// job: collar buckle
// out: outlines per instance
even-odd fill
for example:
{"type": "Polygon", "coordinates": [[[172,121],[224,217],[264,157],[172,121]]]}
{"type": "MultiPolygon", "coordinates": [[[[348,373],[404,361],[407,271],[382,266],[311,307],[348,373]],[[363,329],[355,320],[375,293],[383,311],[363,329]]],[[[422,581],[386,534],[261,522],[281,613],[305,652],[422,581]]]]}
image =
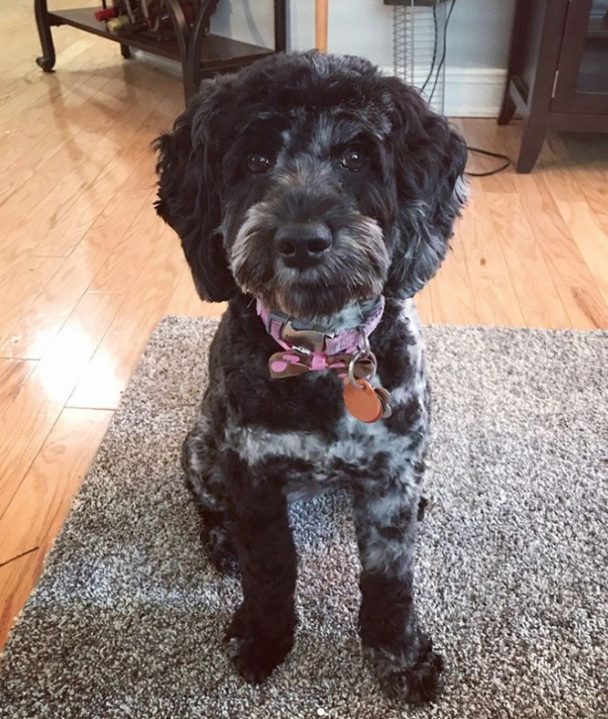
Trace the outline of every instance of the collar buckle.
{"type": "Polygon", "coordinates": [[[303,349],[306,352],[323,352],[325,348],[326,335],[321,332],[313,330],[299,330],[295,329],[290,320],[282,327],[280,335],[282,340],[299,349],[303,349]]]}

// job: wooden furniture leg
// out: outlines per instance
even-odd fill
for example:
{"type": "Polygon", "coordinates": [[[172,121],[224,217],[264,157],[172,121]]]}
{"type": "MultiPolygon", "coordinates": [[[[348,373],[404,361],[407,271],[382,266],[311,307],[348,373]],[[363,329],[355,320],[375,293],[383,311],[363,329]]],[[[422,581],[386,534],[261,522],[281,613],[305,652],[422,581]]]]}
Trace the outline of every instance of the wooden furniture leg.
{"type": "Polygon", "coordinates": [[[516,5],[515,13],[511,37],[511,46],[508,69],[503,100],[498,118],[498,125],[507,124],[512,118],[516,109],[516,105],[511,93],[512,89],[511,84],[513,77],[520,73],[524,48],[523,43],[525,39],[526,25],[529,20],[529,8],[527,3],[519,1],[516,5]]]}
{"type": "Polygon", "coordinates": [[[317,49],[321,52],[327,52],[328,46],[328,0],[316,0],[315,25],[315,44],[317,49]]]}
{"type": "Polygon", "coordinates": [[[519,155],[516,168],[518,173],[529,173],[534,166],[542,148],[546,132],[546,127],[545,116],[540,118],[528,116],[524,123],[522,138],[519,155]]]}
{"type": "Polygon", "coordinates": [[[498,118],[499,125],[509,123],[517,107],[525,119],[520,153],[516,168],[518,173],[527,173],[531,171],[541,150],[546,130],[550,122],[551,105],[553,99],[562,39],[562,31],[569,0],[517,0],[507,78],[503,101],[498,118]]]}
{"type": "Polygon", "coordinates": [[[36,59],[36,63],[46,72],[51,72],[55,64],[56,60],[55,50],[52,38],[48,13],[47,0],[35,0],[35,17],[42,48],[42,55],[36,59]]]}
{"type": "Polygon", "coordinates": [[[509,123],[513,117],[516,109],[515,103],[510,93],[510,83],[507,77],[507,82],[499,115],[497,121],[499,125],[505,125],[509,123]]]}
{"type": "Polygon", "coordinates": [[[283,52],[286,50],[287,42],[287,21],[286,4],[285,0],[274,0],[274,20],[275,24],[274,28],[275,40],[275,50],[279,52],[283,52]]]}

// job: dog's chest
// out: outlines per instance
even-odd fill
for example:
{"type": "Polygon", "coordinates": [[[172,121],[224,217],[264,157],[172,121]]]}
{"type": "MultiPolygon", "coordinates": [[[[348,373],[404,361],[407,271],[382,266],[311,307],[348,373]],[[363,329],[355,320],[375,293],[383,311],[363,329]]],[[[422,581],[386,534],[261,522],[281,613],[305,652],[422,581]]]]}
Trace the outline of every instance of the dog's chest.
{"type": "Polygon", "coordinates": [[[330,488],[355,486],[362,483],[375,482],[402,474],[413,464],[419,460],[424,452],[423,441],[412,442],[410,436],[393,433],[383,421],[371,424],[362,423],[345,413],[336,426],[332,437],[313,432],[270,432],[258,427],[234,427],[230,433],[230,444],[250,467],[257,467],[263,475],[265,467],[272,467],[272,473],[280,475],[290,501],[313,496],[330,488]]]}
{"type": "Polygon", "coordinates": [[[277,383],[268,388],[268,395],[260,394],[240,400],[248,402],[245,414],[241,403],[240,411],[228,417],[225,425],[224,448],[237,453],[240,458],[262,482],[270,473],[282,481],[290,498],[297,499],[313,495],[331,487],[353,486],[371,481],[376,482],[408,474],[424,455],[428,423],[428,398],[422,344],[413,305],[407,301],[384,355],[380,356],[376,382],[391,389],[393,417],[368,424],[357,420],[345,410],[341,395],[341,382],[329,372],[310,373],[302,377],[272,380],[277,383]]]}

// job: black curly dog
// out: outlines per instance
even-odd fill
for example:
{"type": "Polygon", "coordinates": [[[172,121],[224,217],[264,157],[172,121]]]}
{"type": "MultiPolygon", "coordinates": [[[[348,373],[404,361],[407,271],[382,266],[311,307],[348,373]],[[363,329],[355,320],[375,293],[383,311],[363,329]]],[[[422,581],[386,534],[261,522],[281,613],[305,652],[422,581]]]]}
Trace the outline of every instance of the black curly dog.
{"type": "Polygon", "coordinates": [[[208,385],[200,412],[184,444],[183,461],[189,485],[202,516],[202,536],[213,564],[225,571],[238,561],[244,598],[227,631],[229,654],[238,672],[250,682],[262,682],[291,650],[296,619],[294,600],[297,560],[286,508],[289,502],[335,487],[350,487],[362,567],[359,623],[362,642],[386,691],[408,702],[431,701],[439,689],[442,661],[417,623],[413,605],[414,548],[429,423],[429,397],[423,347],[412,297],[434,275],[446,252],[454,221],[464,202],[465,143],[442,118],[430,110],[416,92],[393,77],[382,77],[367,60],[310,53],[267,58],[238,73],[207,81],[168,134],[158,138],[159,214],[178,234],[202,299],[230,302],[211,346],[208,385]],[[365,393],[380,385],[390,392],[391,415],[384,398],[377,421],[361,421],[346,410],[343,389],[349,382],[365,393]],[[358,368],[356,355],[368,361],[364,374],[344,375],[358,368]],[[269,357],[274,356],[275,377],[269,375],[269,357]]]}

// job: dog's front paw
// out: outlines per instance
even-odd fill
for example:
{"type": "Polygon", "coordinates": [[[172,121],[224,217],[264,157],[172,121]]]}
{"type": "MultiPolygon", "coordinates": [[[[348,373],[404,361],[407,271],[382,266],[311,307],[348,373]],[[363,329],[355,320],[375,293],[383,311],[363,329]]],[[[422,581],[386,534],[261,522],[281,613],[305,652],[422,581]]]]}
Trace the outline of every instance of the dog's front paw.
{"type": "Polygon", "coordinates": [[[228,645],[228,654],[237,671],[241,677],[250,683],[257,684],[263,682],[284,659],[291,649],[293,644],[293,629],[286,629],[282,634],[273,634],[271,638],[258,635],[247,626],[242,610],[236,613],[225,634],[228,645]]]}
{"type": "Polygon", "coordinates": [[[207,556],[213,565],[220,573],[232,576],[238,576],[239,572],[239,564],[237,555],[229,534],[225,528],[220,526],[207,530],[204,527],[201,533],[201,537],[207,556]]]}
{"type": "Polygon", "coordinates": [[[442,685],[441,673],[444,667],[443,658],[432,649],[432,641],[426,637],[421,637],[415,652],[410,650],[398,655],[393,654],[386,650],[380,649],[369,649],[383,691],[392,698],[414,704],[419,704],[433,701],[441,691],[442,685]]]}

